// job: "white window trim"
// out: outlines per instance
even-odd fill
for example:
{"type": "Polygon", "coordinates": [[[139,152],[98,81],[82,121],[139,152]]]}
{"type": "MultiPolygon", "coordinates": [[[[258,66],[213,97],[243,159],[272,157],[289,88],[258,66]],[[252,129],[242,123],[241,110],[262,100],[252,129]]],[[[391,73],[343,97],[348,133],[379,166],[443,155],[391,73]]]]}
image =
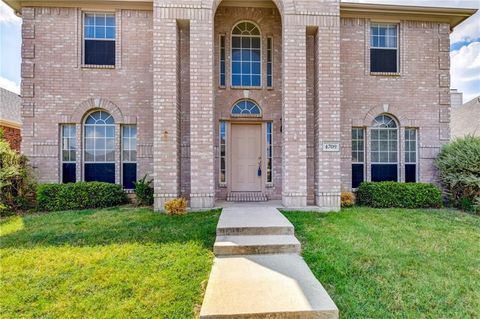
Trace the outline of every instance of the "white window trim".
{"type": "MultiPolygon", "coordinates": [[[[404,160],[404,164],[414,164],[416,165],[415,169],[415,173],[416,181],[420,180],[419,179],[419,131],[418,127],[405,127],[404,132],[408,130],[414,130],[415,132],[415,161],[413,162],[409,161],[407,162],[405,157],[404,160]]],[[[404,155],[406,155],[406,144],[407,140],[408,139],[404,138],[404,155]]],[[[411,141],[413,140],[409,140],[407,141],[411,141]]]]}
{"type": "MultiPolygon", "coordinates": [[[[83,132],[82,141],[82,156],[83,166],[86,164],[115,164],[116,166],[116,160],[115,162],[116,155],[114,155],[114,159],[111,161],[88,161],[85,159],[86,147],[86,127],[90,126],[95,127],[98,125],[94,124],[86,124],[87,117],[94,113],[98,111],[99,110],[95,110],[93,111],[88,113],[85,117],[82,124],[82,134],[83,132]]],[[[116,123],[112,124],[101,124],[104,126],[109,126],[114,127],[114,149],[113,147],[114,152],[118,152],[116,145],[116,138],[117,134],[116,129],[116,123]]],[[[101,111],[107,113],[113,118],[113,116],[109,113],[105,111],[101,111]]],[[[92,149],[95,151],[96,149],[97,148],[92,149]]],[[[95,154],[94,157],[95,159],[95,154]]]]}
{"type": "Polygon", "coordinates": [[[369,143],[370,148],[369,150],[370,162],[369,166],[370,172],[370,180],[371,178],[371,165],[397,165],[397,182],[400,181],[401,164],[400,166],[401,161],[400,156],[402,155],[400,152],[400,146],[401,138],[400,136],[401,132],[399,124],[394,117],[388,114],[380,114],[375,117],[374,121],[378,116],[383,115],[387,116],[393,120],[396,126],[395,128],[376,127],[372,126],[369,127],[370,145],[369,143]],[[372,133],[373,130],[397,130],[396,138],[397,144],[396,150],[397,156],[397,162],[374,162],[372,154],[372,148],[371,144],[373,140],[372,133]]]}
{"type": "Polygon", "coordinates": [[[268,36],[267,39],[267,58],[266,63],[267,67],[266,74],[266,85],[267,89],[273,89],[274,87],[274,41],[272,36],[268,36]],[[269,76],[268,71],[268,67],[269,63],[271,66],[271,75],[270,73],[271,79],[271,84],[269,87],[268,82],[268,78],[269,76]],[[271,62],[268,62],[268,56],[269,52],[271,55],[271,62]],[[269,48],[268,44],[269,42],[271,43],[271,47],[269,48]]]}
{"type": "Polygon", "coordinates": [[[220,88],[225,88],[227,83],[227,71],[226,67],[227,63],[226,40],[226,35],[224,34],[219,34],[219,39],[218,37],[219,43],[219,49],[218,54],[219,54],[218,58],[219,64],[218,74],[219,78],[218,80],[218,84],[220,88]],[[223,85],[221,82],[221,77],[222,73],[221,69],[222,63],[222,57],[221,52],[222,54],[222,48],[224,52],[224,58],[223,62],[224,66],[225,69],[223,74],[225,83],[223,85]],[[222,46],[222,37],[224,41],[223,48],[222,46]]]}
{"type": "Polygon", "coordinates": [[[228,179],[227,172],[227,147],[228,127],[227,122],[223,120],[222,119],[219,123],[219,136],[218,134],[219,142],[219,146],[218,151],[219,159],[218,163],[219,179],[220,186],[224,187],[225,185],[226,187],[228,179]],[[223,157],[225,161],[225,176],[224,174],[225,179],[226,180],[222,181],[222,170],[221,163],[223,157]],[[224,133],[224,140],[225,152],[223,156],[222,155],[222,126],[223,125],[225,130],[224,133]]]}
{"type": "Polygon", "coordinates": [[[117,49],[119,44],[119,23],[117,13],[116,11],[88,10],[81,10],[81,20],[80,24],[81,30],[81,68],[113,69],[120,67],[117,65],[119,60],[118,53],[117,49]],[[109,14],[113,15],[115,19],[115,39],[106,39],[86,38],[85,33],[85,15],[88,14],[97,14],[95,13],[109,14]],[[96,40],[115,41],[115,65],[109,65],[87,64],[85,62],[85,40],[96,40]]]}
{"type": "MultiPolygon", "coordinates": [[[[263,65],[263,61],[262,56],[263,58],[262,37],[262,33],[261,29],[258,24],[253,21],[249,20],[241,20],[234,24],[230,32],[230,70],[230,87],[233,89],[263,89],[263,78],[262,73],[263,65]],[[233,85],[233,40],[234,34],[233,36],[233,31],[237,25],[245,22],[254,24],[259,31],[260,34],[255,36],[249,35],[240,35],[243,37],[259,38],[260,40],[260,86],[253,86],[233,85]]],[[[239,35],[234,35],[237,36],[239,35]]]]}
{"type": "MultiPolygon", "coordinates": [[[[353,155],[352,158],[352,164],[365,164],[366,162],[366,131],[364,127],[352,127],[351,131],[352,130],[356,129],[361,130],[362,130],[363,134],[363,141],[363,160],[362,162],[358,161],[353,161],[353,155]]],[[[353,142],[354,139],[352,137],[351,141],[353,142]]],[[[352,154],[354,150],[353,150],[353,145],[352,148],[352,154]]],[[[359,141],[358,137],[356,140],[357,141],[359,141]]],[[[355,150],[356,151],[358,152],[360,150],[355,150]]]]}
{"type": "MultiPolygon", "coordinates": [[[[397,21],[393,22],[378,21],[374,20],[370,21],[369,28],[369,33],[370,37],[368,43],[369,51],[372,49],[388,49],[397,51],[396,60],[396,72],[383,72],[371,71],[371,56],[368,63],[369,71],[370,75],[400,75],[400,56],[401,52],[400,47],[400,22],[397,21]],[[383,25],[396,25],[396,48],[380,47],[375,47],[371,45],[371,42],[373,35],[371,31],[374,24],[383,25]]],[[[372,52],[369,52],[370,57],[372,52]]]]}
{"type": "Polygon", "coordinates": [[[266,152],[265,157],[266,161],[265,166],[265,179],[266,185],[271,187],[273,185],[274,175],[274,168],[273,170],[274,165],[273,160],[274,162],[274,149],[273,145],[274,137],[274,128],[273,121],[267,121],[265,127],[266,135],[265,150],[266,152]],[[271,166],[270,170],[271,177],[271,181],[268,181],[268,160],[271,160],[271,166]],[[269,145],[268,141],[268,135],[270,134],[271,137],[271,141],[269,145]],[[270,147],[271,149],[271,157],[268,156],[268,151],[270,147]],[[270,132],[269,134],[268,131],[268,127],[269,125],[271,129],[270,132]]]}

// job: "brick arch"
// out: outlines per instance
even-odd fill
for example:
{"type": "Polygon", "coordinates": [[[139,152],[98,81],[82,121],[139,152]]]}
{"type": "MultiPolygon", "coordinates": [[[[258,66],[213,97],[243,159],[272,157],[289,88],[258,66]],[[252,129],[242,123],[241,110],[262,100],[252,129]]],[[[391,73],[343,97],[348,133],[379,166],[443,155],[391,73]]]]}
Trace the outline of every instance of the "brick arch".
{"type": "MultiPolygon", "coordinates": [[[[289,3],[285,5],[288,7],[294,9],[293,2],[293,0],[271,0],[275,5],[280,13],[280,15],[282,18],[283,20],[284,12],[285,3],[289,3]]],[[[222,1],[223,0],[213,0],[212,2],[212,6],[213,14],[215,14],[218,7],[222,1]]]]}
{"type": "Polygon", "coordinates": [[[125,122],[124,117],[119,107],[115,104],[109,100],[102,98],[91,98],[84,101],[77,105],[73,111],[70,116],[70,121],[73,123],[81,123],[86,114],[93,110],[98,109],[102,109],[110,113],[113,117],[116,123],[121,124],[125,122]]]}
{"type": "Polygon", "coordinates": [[[382,106],[376,106],[370,109],[366,115],[363,120],[363,126],[367,127],[371,126],[374,119],[379,115],[384,114],[388,115],[392,117],[396,120],[399,127],[411,125],[411,121],[406,117],[403,111],[399,107],[391,106],[391,105],[386,109],[382,106]]]}

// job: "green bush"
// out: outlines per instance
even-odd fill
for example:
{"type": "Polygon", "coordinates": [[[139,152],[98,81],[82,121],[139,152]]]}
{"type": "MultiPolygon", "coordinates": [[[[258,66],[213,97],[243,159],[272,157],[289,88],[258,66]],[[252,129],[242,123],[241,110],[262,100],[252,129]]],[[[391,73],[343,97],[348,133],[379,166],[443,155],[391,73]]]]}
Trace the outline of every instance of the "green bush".
{"type": "Polygon", "coordinates": [[[437,187],[432,184],[424,183],[411,183],[389,182],[365,182],[360,185],[357,194],[357,202],[361,205],[363,205],[380,208],[396,207],[401,208],[437,208],[442,206],[442,197],[441,192],[437,187]]]}
{"type": "Polygon", "coordinates": [[[93,208],[100,208],[116,206],[127,202],[127,197],[121,186],[116,184],[97,182],[76,182],[78,183],[56,184],[42,184],[37,187],[37,209],[40,211],[54,211],[93,208]]]}
{"type": "Polygon", "coordinates": [[[0,216],[10,215],[16,212],[30,209],[34,206],[35,194],[35,182],[27,158],[21,155],[10,147],[10,145],[3,137],[3,133],[0,129],[0,216]]]}
{"type": "Polygon", "coordinates": [[[439,170],[440,179],[449,198],[455,206],[470,211],[475,210],[480,213],[480,137],[467,136],[467,137],[456,140],[444,146],[437,157],[436,164],[439,170]]]}
{"type": "Polygon", "coordinates": [[[153,205],[154,200],[153,193],[154,195],[154,190],[152,186],[151,187],[153,180],[147,180],[147,176],[146,174],[143,178],[136,182],[134,182],[135,188],[136,200],[136,204],[140,206],[148,206],[153,205]]]}

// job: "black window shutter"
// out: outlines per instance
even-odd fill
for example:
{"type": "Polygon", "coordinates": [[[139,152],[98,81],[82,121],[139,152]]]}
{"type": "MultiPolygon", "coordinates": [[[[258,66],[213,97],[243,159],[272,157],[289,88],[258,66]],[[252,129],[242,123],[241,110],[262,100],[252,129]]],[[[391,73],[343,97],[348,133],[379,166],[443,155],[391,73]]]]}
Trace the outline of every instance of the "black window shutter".
{"type": "Polygon", "coordinates": [[[370,49],[370,62],[371,72],[398,72],[397,67],[397,50],[389,49],[370,49]]]}
{"type": "Polygon", "coordinates": [[[87,65],[115,65],[115,41],[95,40],[85,40],[85,49],[84,47],[85,63],[87,65]]]}

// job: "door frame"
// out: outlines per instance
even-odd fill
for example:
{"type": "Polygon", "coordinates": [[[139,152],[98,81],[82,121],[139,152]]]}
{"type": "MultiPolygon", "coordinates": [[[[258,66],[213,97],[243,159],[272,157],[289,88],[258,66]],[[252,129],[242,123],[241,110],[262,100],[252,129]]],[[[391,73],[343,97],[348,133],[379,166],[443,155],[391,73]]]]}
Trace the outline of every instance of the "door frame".
{"type": "Polygon", "coordinates": [[[227,138],[226,158],[227,180],[227,191],[232,193],[233,189],[233,169],[232,171],[233,163],[232,149],[233,141],[233,132],[232,125],[260,125],[261,162],[261,166],[262,174],[260,184],[260,192],[264,193],[266,189],[266,149],[266,134],[264,134],[266,131],[266,123],[271,121],[260,120],[258,119],[253,120],[247,119],[231,119],[226,121],[228,135],[227,138]]]}

